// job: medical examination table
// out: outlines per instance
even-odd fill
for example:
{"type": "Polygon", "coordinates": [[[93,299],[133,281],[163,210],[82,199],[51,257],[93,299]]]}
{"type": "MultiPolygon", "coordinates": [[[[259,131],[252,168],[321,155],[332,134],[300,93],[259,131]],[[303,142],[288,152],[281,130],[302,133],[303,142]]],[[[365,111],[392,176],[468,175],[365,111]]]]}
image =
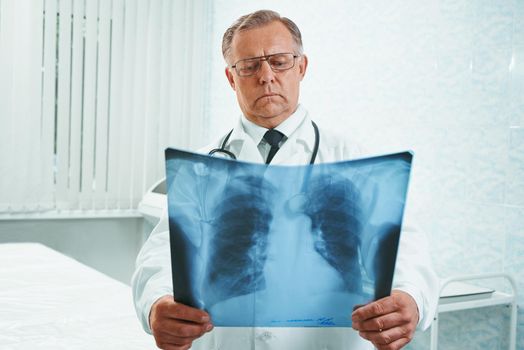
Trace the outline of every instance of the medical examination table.
{"type": "Polygon", "coordinates": [[[9,243],[0,245],[0,349],[127,349],[156,349],[153,337],[145,333],[141,328],[134,311],[130,287],[41,244],[33,243],[9,243]]]}

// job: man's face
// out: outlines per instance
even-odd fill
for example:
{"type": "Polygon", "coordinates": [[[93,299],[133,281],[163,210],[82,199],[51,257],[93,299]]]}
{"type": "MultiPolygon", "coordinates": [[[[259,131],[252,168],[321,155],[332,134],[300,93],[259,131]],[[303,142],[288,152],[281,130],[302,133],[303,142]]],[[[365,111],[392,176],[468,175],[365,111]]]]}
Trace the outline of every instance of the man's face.
{"type": "MultiPolygon", "coordinates": [[[[285,71],[273,72],[267,61],[263,61],[258,72],[252,76],[242,77],[238,75],[234,69],[226,68],[226,75],[231,86],[236,93],[238,102],[242,111],[247,118],[258,125],[268,128],[274,128],[288,118],[297,109],[300,83],[305,74],[307,65],[307,56],[301,56],[296,59],[294,67],[285,71]]],[[[291,34],[282,23],[275,21],[261,27],[240,32],[234,36],[228,60],[228,65],[233,65],[240,60],[279,53],[298,53],[298,47],[294,42],[291,34]]]]}

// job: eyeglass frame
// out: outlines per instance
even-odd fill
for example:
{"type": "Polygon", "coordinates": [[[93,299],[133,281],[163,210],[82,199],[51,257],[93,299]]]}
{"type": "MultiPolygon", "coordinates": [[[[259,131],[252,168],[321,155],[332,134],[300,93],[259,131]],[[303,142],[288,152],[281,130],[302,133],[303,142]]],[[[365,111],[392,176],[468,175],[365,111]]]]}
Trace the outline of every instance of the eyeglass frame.
{"type": "Polygon", "coordinates": [[[262,64],[258,67],[258,69],[251,74],[247,75],[241,75],[237,69],[238,63],[244,61],[257,60],[260,62],[264,61],[268,62],[271,70],[275,73],[286,71],[293,68],[295,66],[297,57],[302,57],[302,54],[297,54],[290,52],[284,52],[278,53],[268,55],[260,56],[249,58],[239,60],[229,67],[235,71],[239,77],[248,77],[252,76],[256,74],[260,71],[262,64]],[[279,70],[274,70],[272,66],[268,61],[269,57],[277,56],[280,55],[293,55],[293,65],[288,68],[283,69],[279,70]]]}

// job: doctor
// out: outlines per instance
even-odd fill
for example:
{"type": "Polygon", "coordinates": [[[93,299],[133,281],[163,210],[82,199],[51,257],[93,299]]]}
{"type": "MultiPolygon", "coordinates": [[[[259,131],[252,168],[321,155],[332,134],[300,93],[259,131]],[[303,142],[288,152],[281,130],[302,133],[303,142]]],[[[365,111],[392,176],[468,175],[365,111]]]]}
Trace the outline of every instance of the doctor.
{"type": "MultiPolygon", "coordinates": [[[[168,221],[166,214],[151,234],[137,258],[137,266],[133,279],[133,291],[136,310],[145,330],[153,334],[159,348],[173,350],[197,349],[202,350],[222,349],[227,350],[265,349],[278,350],[363,349],[395,350],[404,347],[412,338],[417,327],[424,329],[429,326],[436,310],[438,283],[430,262],[425,239],[423,235],[405,226],[402,233],[391,296],[366,305],[356,310],[346,310],[352,319],[354,330],[345,328],[213,328],[213,321],[206,312],[176,302],[173,298],[171,279],[168,221]]],[[[308,60],[303,51],[300,31],[292,21],[272,11],[258,11],[239,18],[224,34],[222,48],[227,65],[225,72],[230,85],[236,94],[238,103],[243,114],[232,131],[201,151],[218,153],[249,162],[280,164],[305,164],[346,160],[362,156],[357,146],[315,126],[304,107],[298,104],[300,84],[307,70],[308,60]]]]}

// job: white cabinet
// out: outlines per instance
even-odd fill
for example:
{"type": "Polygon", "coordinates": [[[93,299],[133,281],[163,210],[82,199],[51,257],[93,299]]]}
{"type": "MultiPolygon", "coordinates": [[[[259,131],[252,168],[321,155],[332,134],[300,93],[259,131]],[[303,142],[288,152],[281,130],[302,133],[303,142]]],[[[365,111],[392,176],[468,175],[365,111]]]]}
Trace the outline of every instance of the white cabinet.
{"type": "Polygon", "coordinates": [[[460,276],[449,278],[442,281],[440,288],[440,299],[436,315],[431,327],[431,350],[438,350],[438,329],[439,315],[443,313],[499,305],[505,305],[509,307],[511,312],[509,329],[509,350],[516,350],[517,308],[517,296],[516,284],[513,278],[507,274],[499,273],[487,274],[460,276]],[[508,293],[479,287],[466,283],[479,280],[491,279],[498,278],[507,280],[511,286],[512,292],[508,293]]]}

